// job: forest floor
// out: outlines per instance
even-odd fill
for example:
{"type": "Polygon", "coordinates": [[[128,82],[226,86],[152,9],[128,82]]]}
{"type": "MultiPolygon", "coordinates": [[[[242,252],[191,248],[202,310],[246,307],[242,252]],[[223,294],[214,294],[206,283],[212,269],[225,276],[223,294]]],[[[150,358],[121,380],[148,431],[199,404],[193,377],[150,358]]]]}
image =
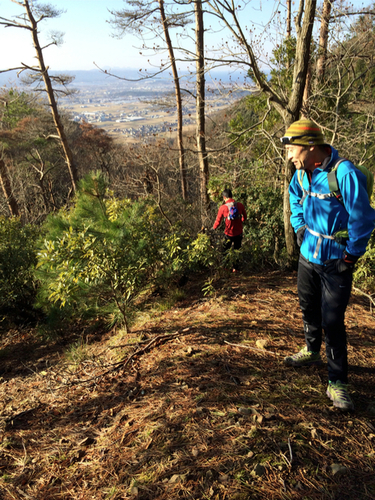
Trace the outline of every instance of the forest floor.
{"type": "Polygon", "coordinates": [[[351,393],[356,409],[350,413],[334,409],[325,394],[327,383],[327,366],[297,369],[284,366],[283,358],[304,345],[296,285],[296,273],[270,271],[266,273],[241,273],[222,277],[214,282],[215,293],[206,298],[202,291],[205,276],[191,277],[175,303],[162,296],[138,320],[129,334],[116,330],[102,334],[89,330],[70,332],[48,340],[30,328],[3,331],[0,338],[0,500],[111,499],[159,500],[190,499],[307,499],[375,499],[375,322],[367,299],[354,293],[346,315],[351,393]]]}

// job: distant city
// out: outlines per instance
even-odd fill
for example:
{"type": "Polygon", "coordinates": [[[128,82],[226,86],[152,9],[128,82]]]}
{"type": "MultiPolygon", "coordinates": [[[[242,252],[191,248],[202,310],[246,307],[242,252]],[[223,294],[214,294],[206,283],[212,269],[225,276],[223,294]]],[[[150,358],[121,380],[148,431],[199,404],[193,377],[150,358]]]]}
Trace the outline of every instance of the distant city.
{"type": "MultiPolygon", "coordinates": [[[[76,79],[67,87],[74,91],[70,96],[58,98],[60,109],[70,114],[72,120],[79,122],[87,122],[104,129],[109,135],[121,142],[131,142],[143,138],[159,136],[174,136],[177,128],[176,108],[173,81],[164,79],[146,79],[138,81],[128,81],[139,79],[139,73],[132,70],[114,70],[112,74],[117,74],[119,79],[99,71],[80,71],[72,74],[76,79]]],[[[248,81],[246,86],[238,80],[234,84],[227,73],[222,75],[218,74],[212,79],[207,78],[207,87],[206,98],[207,114],[215,113],[226,108],[245,95],[252,91],[248,81]]],[[[182,80],[181,85],[183,89],[183,121],[184,127],[191,128],[195,123],[195,100],[191,93],[194,88],[192,82],[182,80]]],[[[20,87],[20,80],[15,78],[12,84],[12,75],[6,74],[0,74],[0,85],[9,87],[14,86],[20,87]]]]}

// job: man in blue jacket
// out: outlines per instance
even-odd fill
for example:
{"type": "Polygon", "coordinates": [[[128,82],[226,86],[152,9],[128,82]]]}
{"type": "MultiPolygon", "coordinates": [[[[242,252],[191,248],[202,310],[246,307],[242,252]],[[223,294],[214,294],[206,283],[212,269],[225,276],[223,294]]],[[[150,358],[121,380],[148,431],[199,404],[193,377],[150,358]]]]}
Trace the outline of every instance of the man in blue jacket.
{"type": "Polygon", "coordinates": [[[326,143],[319,127],[309,120],[303,119],[295,122],[289,127],[281,141],[285,144],[289,160],[295,165],[296,170],[289,187],[292,225],[297,236],[297,242],[300,247],[300,254],[298,272],[298,292],[304,327],[306,345],[300,352],[286,357],[284,361],[286,365],[298,367],[321,363],[320,351],[322,342],[322,333],[324,329],[329,381],[326,395],[333,401],[333,405],[344,410],[354,410],[354,405],[347,391],[348,375],[347,344],[344,318],[351,291],[354,266],[359,257],[365,253],[366,247],[375,225],[375,210],[371,207],[366,187],[366,176],[348,160],[341,161],[336,170],[337,183],[341,194],[341,202],[329,189],[328,174],[335,166],[339,158],[338,152],[331,146],[326,143]],[[335,237],[336,232],[348,229],[348,237],[344,240],[335,237]]]}

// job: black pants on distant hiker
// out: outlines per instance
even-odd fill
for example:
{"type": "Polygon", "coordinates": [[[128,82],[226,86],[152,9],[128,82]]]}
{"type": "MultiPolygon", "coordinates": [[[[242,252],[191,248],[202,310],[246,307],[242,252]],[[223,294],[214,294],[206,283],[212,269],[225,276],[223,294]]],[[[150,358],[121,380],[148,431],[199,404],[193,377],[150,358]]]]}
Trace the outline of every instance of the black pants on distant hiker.
{"type": "Polygon", "coordinates": [[[324,329],[329,380],[333,382],[340,380],[345,385],[348,381],[348,370],[346,330],[344,322],[345,312],[350,298],[352,283],[352,270],[337,273],[327,274],[325,267],[309,262],[300,254],[298,273],[298,295],[303,319],[306,344],[309,351],[319,352],[322,344],[322,333],[324,329]]]}
{"type": "MultiPolygon", "coordinates": [[[[223,247],[224,253],[228,251],[229,251],[233,243],[233,247],[235,251],[241,248],[243,234],[238,235],[234,236],[229,236],[225,234],[225,238],[224,240],[223,247]]],[[[238,270],[239,266],[239,262],[237,260],[234,264],[234,270],[238,270]]]]}
{"type": "Polygon", "coordinates": [[[225,235],[225,238],[223,246],[224,246],[224,251],[228,251],[231,247],[233,243],[233,249],[240,249],[241,247],[243,234],[242,234],[235,236],[231,236],[225,235]]]}

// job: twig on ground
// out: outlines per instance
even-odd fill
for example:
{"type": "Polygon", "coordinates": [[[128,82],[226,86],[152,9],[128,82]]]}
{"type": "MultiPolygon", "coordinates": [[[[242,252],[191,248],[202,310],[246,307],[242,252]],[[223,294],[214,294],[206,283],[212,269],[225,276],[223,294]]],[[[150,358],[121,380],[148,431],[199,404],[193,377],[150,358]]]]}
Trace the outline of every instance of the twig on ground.
{"type": "Polygon", "coordinates": [[[372,315],[372,309],[373,305],[375,308],[375,299],[370,295],[355,287],[353,287],[353,290],[358,293],[362,295],[363,295],[369,299],[370,303],[370,312],[372,315]]]}
{"type": "Polygon", "coordinates": [[[271,351],[269,351],[264,349],[256,348],[240,344],[228,343],[230,342],[225,341],[223,342],[231,346],[249,349],[252,350],[259,352],[263,354],[271,354],[277,356],[282,356],[280,355],[282,354],[271,351]]]}
{"type": "Polygon", "coordinates": [[[293,456],[291,444],[290,437],[288,437],[288,445],[290,456],[290,464],[294,463],[293,462],[293,456]]]}
{"type": "Polygon", "coordinates": [[[89,379],[83,380],[74,380],[69,383],[59,387],[60,388],[73,385],[80,384],[86,384],[97,381],[99,379],[104,377],[109,374],[114,372],[120,369],[123,369],[137,356],[144,353],[146,351],[152,346],[159,341],[167,341],[180,335],[190,330],[190,328],[179,331],[172,334],[159,335],[154,338],[145,346],[137,350],[130,355],[125,361],[123,360],[116,363],[112,364],[110,369],[105,372],[95,376],[89,379]]]}
{"type": "Polygon", "coordinates": [[[15,487],[16,491],[25,498],[29,500],[35,500],[35,497],[33,497],[27,494],[19,488],[17,487],[15,487]]]}

